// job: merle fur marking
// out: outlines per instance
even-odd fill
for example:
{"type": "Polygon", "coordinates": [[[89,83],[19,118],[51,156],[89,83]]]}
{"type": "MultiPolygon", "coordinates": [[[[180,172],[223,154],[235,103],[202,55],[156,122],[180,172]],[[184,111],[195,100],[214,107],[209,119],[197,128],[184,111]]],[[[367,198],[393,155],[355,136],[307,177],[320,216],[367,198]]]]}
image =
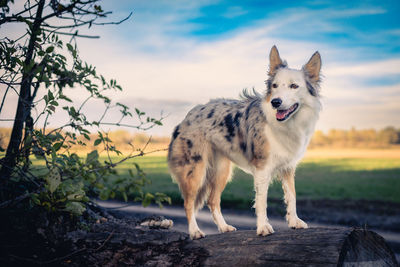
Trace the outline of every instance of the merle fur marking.
{"type": "Polygon", "coordinates": [[[243,114],[239,111],[238,110],[234,118],[234,124],[238,127],[240,126],[240,122],[239,119],[240,119],[242,115],[243,114]]]}
{"type": "Polygon", "coordinates": [[[227,127],[228,135],[225,136],[225,137],[230,143],[235,134],[235,127],[234,122],[232,118],[232,116],[229,112],[228,116],[227,114],[224,119],[226,127],[227,127]]]}
{"type": "Polygon", "coordinates": [[[241,142],[240,145],[240,149],[244,152],[242,153],[246,153],[247,149],[247,144],[245,142],[241,142]]]}
{"type": "Polygon", "coordinates": [[[179,125],[177,126],[176,127],[173,133],[173,140],[175,140],[180,133],[179,130],[180,126],[179,125]]]}
{"type": "Polygon", "coordinates": [[[207,118],[211,118],[213,116],[215,109],[212,109],[208,115],[207,114],[207,118]]]}
{"type": "Polygon", "coordinates": [[[186,142],[189,149],[193,147],[193,144],[191,140],[189,139],[187,139],[186,142]]]}
{"type": "Polygon", "coordinates": [[[258,106],[259,105],[259,101],[260,100],[256,99],[252,101],[247,107],[245,111],[246,118],[246,122],[249,118],[250,110],[254,107],[258,106]]]}
{"type": "Polygon", "coordinates": [[[197,154],[193,156],[192,155],[192,160],[193,158],[194,162],[198,162],[202,160],[202,159],[201,155],[197,155],[197,154]]]}

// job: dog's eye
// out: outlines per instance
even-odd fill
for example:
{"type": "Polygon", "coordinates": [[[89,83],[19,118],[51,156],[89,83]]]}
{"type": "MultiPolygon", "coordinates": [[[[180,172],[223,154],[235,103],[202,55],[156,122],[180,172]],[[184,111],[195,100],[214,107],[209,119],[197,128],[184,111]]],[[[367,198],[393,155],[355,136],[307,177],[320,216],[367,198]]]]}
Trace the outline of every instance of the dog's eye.
{"type": "Polygon", "coordinates": [[[277,88],[279,86],[275,83],[273,83],[272,86],[272,88],[277,88]]]}
{"type": "Polygon", "coordinates": [[[296,84],[292,83],[290,86],[290,88],[295,89],[297,89],[299,86],[296,84]]]}

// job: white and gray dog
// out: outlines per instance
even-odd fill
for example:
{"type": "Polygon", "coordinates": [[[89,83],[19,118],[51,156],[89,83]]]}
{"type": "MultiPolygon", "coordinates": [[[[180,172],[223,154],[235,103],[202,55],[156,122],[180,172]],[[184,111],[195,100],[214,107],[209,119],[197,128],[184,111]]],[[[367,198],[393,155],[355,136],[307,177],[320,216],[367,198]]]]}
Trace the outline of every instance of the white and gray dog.
{"type": "Polygon", "coordinates": [[[196,211],[201,208],[206,200],[212,214],[213,218],[220,232],[236,231],[236,228],[226,223],[221,213],[220,206],[221,193],[231,178],[232,162],[245,171],[254,175],[255,201],[255,209],[257,217],[257,234],[264,236],[275,232],[268,221],[266,210],[268,187],[274,177],[281,179],[287,211],[286,219],[290,228],[307,228],[307,224],[298,218],[296,210],[296,197],[294,177],[296,166],[303,156],[313,133],[321,108],[319,91],[321,60],[320,55],[317,51],[301,70],[290,69],[280,57],[277,49],[274,45],[270,52],[270,63],[266,91],[265,95],[249,95],[245,90],[241,100],[221,99],[211,100],[208,104],[195,106],[174,130],[169,148],[168,159],[169,168],[172,176],[177,182],[182,193],[190,237],[196,239],[204,237],[204,233],[198,227],[195,216],[196,211]]]}

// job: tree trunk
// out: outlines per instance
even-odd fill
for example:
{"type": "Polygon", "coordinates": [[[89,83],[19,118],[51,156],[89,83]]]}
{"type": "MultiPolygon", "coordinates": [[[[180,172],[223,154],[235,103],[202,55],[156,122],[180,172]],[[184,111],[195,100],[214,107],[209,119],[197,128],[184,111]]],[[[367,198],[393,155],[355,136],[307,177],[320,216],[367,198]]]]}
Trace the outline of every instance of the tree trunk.
{"type": "MultiPolygon", "coordinates": [[[[0,190],[3,200],[7,197],[5,191],[7,188],[8,181],[16,164],[16,162],[19,152],[24,124],[28,115],[29,115],[32,107],[32,101],[30,97],[31,93],[32,79],[32,70],[23,73],[21,84],[17,110],[11,135],[10,141],[7,148],[6,154],[2,161],[2,165],[0,173],[0,190]]],[[[45,0],[41,0],[38,5],[35,19],[31,29],[31,33],[27,51],[24,63],[25,65],[29,65],[33,57],[35,47],[35,43],[39,34],[42,21],[42,16],[45,0]]]]}
{"type": "Polygon", "coordinates": [[[208,255],[204,259],[202,265],[207,266],[398,266],[393,253],[382,237],[373,232],[361,229],[341,228],[312,228],[308,229],[279,231],[267,237],[260,237],[255,235],[255,231],[240,231],[215,235],[210,235],[203,239],[193,241],[185,246],[185,250],[191,251],[196,250],[205,249],[208,255]]]}
{"type": "Polygon", "coordinates": [[[390,248],[382,237],[372,231],[344,227],[338,228],[317,228],[280,230],[271,235],[265,237],[257,236],[255,230],[241,231],[220,234],[208,235],[203,239],[191,241],[186,233],[162,229],[157,229],[140,226],[132,220],[118,220],[109,216],[109,222],[97,224],[90,233],[79,231],[69,234],[70,240],[74,246],[73,251],[78,251],[82,248],[90,248],[83,253],[71,258],[71,266],[216,266],[220,267],[261,266],[324,266],[369,266],[373,267],[398,266],[395,256],[390,248]],[[103,250],[95,249],[102,246],[103,250]]]}

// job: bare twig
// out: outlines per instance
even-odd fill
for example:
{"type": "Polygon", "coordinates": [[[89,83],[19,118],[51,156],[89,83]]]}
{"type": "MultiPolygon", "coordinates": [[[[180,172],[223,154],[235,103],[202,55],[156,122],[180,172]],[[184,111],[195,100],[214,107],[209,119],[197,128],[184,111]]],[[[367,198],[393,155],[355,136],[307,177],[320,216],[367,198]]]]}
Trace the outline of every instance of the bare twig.
{"type": "Polygon", "coordinates": [[[57,34],[70,36],[79,37],[85,38],[96,39],[100,38],[100,36],[94,35],[86,35],[78,34],[78,31],[77,31],[74,33],[63,32],[55,31],[51,31],[46,29],[42,29],[43,31],[57,33],[57,34]]]}
{"type": "Polygon", "coordinates": [[[41,265],[45,265],[61,261],[76,255],[77,254],[78,254],[86,250],[87,250],[87,248],[83,248],[81,249],[80,249],[69,254],[62,257],[56,258],[55,259],[44,262],[40,262],[41,265]]]}
{"type": "Polygon", "coordinates": [[[12,203],[19,202],[27,198],[32,194],[30,193],[26,193],[22,195],[17,197],[17,198],[5,201],[1,203],[0,204],[0,208],[3,208],[8,206],[12,204],[12,203]]]}
{"type": "MultiPolygon", "coordinates": [[[[1,113],[1,112],[3,108],[4,103],[8,92],[10,88],[11,87],[12,87],[9,83],[8,85],[5,92],[1,103],[0,110],[0,115],[1,113]]],[[[10,80],[13,81],[14,81],[18,73],[21,68],[19,68],[18,71],[16,71],[12,79],[10,80]]]]}
{"type": "Polygon", "coordinates": [[[102,245],[98,247],[98,248],[94,250],[96,252],[100,250],[102,248],[103,248],[106,243],[110,240],[113,235],[115,231],[114,229],[109,235],[106,240],[102,243],[102,245]]]}

